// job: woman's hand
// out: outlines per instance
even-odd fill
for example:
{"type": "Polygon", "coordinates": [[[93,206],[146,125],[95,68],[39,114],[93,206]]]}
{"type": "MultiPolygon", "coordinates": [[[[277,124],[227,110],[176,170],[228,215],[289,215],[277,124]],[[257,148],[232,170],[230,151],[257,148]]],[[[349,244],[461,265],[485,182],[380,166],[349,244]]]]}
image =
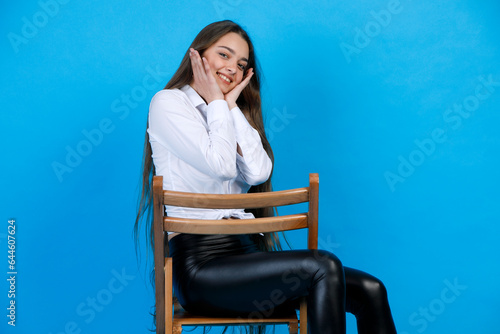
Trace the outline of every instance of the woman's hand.
{"type": "Polygon", "coordinates": [[[214,78],[209,65],[205,58],[202,59],[198,52],[192,48],[190,50],[190,57],[191,63],[193,70],[193,87],[195,90],[205,101],[208,104],[214,100],[218,99],[223,100],[225,99],[223,94],[214,78]]]}
{"type": "Polygon", "coordinates": [[[237,106],[236,102],[239,96],[243,90],[248,84],[250,80],[254,73],[253,68],[249,68],[247,72],[245,77],[242,81],[241,83],[236,86],[229,92],[224,95],[224,98],[228,104],[230,110],[237,106]]]}

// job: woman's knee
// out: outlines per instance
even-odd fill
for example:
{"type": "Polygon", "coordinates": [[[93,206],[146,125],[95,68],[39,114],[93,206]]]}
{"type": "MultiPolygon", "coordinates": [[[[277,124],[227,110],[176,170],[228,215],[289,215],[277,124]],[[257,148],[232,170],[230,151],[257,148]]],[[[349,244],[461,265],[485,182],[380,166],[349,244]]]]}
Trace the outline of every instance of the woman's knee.
{"type": "Polygon", "coordinates": [[[363,278],[362,283],[362,285],[366,294],[370,299],[375,300],[385,300],[387,297],[387,290],[383,282],[379,279],[375,277],[370,275],[363,278]]]}
{"type": "Polygon", "coordinates": [[[339,258],[332,253],[324,250],[313,250],[313,260],[316,267],[316,272],[319,277],[329,277],[329,280],[337,280],[342,283],[344,279],[344,274],[343,267],[342,263],[339,258]]]}

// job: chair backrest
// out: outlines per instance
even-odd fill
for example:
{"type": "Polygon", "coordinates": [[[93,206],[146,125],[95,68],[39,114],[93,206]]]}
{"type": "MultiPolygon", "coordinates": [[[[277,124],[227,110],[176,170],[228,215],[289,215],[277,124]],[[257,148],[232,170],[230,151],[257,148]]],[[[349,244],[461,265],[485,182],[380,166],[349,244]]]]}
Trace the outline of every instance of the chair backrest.
{"type": "MultiPolygon", "coordinates": [[[[163,190],[163,176],[154,176],[153,180],[154,252],[156,291],[156,300],[163,300],[165,283],[163,272],[165,263],[165,246],[166,231],[195,234],[242,234],[265,233],[301,229],[308,229],[308,249],[317,249],[318,229],[319,175],[315,173],[309,175],[309,186],[288,190],[259,193],[235,194],[209,194],[191,193],[163,190]],[[209,220],[168,217],[165,213],[164,205],[197,208],[220,209],[234,209],[243,208],[248,209],[270,207],[277,207],[308,202],[308,212],[281,216],[250,219],[209,220]]],[[[165,313],[165,304],[157,302],[156,309],[157,316],[165,313]]],[[[157,327],[161,325],[157,318],[157,327]]]]}

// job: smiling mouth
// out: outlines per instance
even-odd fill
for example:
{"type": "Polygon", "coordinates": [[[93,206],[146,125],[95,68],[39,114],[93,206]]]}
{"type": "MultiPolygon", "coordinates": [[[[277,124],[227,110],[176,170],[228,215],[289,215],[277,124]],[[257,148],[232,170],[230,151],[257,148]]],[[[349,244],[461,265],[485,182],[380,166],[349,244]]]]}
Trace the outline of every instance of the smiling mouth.
{"type": "Polygon", "coordinates": [[[228,84],[229,84],[233,81],[231,79],[224,75],[218,72],[217,73],[218,77],[220,78],[228,84]]]}

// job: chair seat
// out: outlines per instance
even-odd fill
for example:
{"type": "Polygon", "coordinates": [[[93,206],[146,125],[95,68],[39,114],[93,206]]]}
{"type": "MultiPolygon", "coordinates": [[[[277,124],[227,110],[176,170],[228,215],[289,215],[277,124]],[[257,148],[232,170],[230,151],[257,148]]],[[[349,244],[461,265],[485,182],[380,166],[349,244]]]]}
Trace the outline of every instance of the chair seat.
{"type": "Polygon", "coordinates": [[[299,322],[297,314],[294,310],[270,317],[265,317],[252,319],[248,317],[210,317],[199,315],[195,315],[187,311],[181,306],[177,300],[174,301],[174,309],[173,322],[182,325],[196,325],[198,324],[215,325],[260,324],[280,324],[297,323],[299,322]]]}
{"type": "Polygon", "coordinates": [[[299,321],[296,312],[291,312],[287,314],[276,316],[251,319],[246,317],[209,317],[198,315],[194,315],[184,310],[179,310],[174,313],[173,321],[178,324],[187,325],[195,325],[199,324],[210,325],[216,325],[259,324],[281,324],[298,323],[299,321]]]}

